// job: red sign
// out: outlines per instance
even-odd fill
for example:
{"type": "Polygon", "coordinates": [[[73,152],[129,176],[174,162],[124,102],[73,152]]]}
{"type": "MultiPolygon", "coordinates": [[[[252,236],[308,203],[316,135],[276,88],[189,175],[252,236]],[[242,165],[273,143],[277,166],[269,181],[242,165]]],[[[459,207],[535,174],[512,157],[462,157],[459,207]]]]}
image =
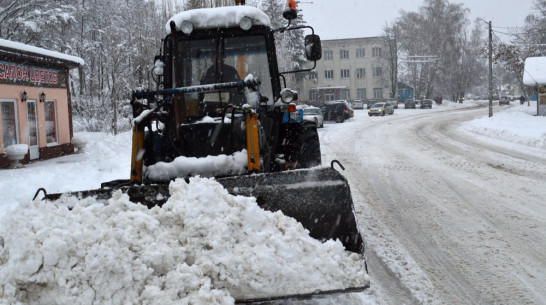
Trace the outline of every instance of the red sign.
{"type": "Polygon", "coordinates": [[[49,69],[32,66],[23,65],[15,63],[0,61],[0,83],[11,84],[19,84],[31,86],[66,88],[66,83],[67,75],[66,71],[54,69],[49,69]]]}

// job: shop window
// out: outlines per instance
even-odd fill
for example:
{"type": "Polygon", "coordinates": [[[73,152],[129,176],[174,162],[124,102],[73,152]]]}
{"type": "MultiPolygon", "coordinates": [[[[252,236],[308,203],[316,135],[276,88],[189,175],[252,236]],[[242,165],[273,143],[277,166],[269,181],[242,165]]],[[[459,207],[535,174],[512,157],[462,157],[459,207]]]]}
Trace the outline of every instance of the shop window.
{"type": "Polygon", "coordinates": [[[4,148],[14,144],[18,144],[18,140],[15,107],[15,101],[8,101],[2,100],[4,101],[0,101],[1,107],[2,134],[3,138],[3,144],[4,148]]]}
{"type": "Polygon", "coordinates": [[[57,131],[56,110],[56,106],[55,101],[49,100],[44,102],[45,114],[45,120],[46,134],[47,144],[57,143],[57,131]]]}

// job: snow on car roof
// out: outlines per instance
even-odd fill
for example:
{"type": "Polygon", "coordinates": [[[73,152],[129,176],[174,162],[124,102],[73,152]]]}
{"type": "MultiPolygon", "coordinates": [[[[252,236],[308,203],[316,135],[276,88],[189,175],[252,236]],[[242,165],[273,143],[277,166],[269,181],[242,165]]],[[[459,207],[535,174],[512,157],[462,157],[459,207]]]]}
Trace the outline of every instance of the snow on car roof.
{"type": "Polygon", "coordinates": [[[8,51],[22,51],[27,53],[31,53],[37,55],[50,57],[70,62],[80,66],[84,66],[84,61],[82,58],[65,54],[58,52],[45,49],[33,46],[28,45],[21,43],[3,39],[0,39],[0,49],[4,49],[8,51]]]}
{"type": "Polygon", "coordinates": [[[252,21],[254,25],[261,25],[270,26],[270,20],[268,16],[259,9],[251,6],[229,6],[227,7],[207,8],[184,11],[175,15],[168,20],[165,27],[168,35],[171,33],[170,22],[174,21],[178,30],[179,30],[183,21],[190,21],[193,25],[193,29],[210,29],[234,27],[239,26],[239,23],[243,17],[249,17],[252,21]]]}

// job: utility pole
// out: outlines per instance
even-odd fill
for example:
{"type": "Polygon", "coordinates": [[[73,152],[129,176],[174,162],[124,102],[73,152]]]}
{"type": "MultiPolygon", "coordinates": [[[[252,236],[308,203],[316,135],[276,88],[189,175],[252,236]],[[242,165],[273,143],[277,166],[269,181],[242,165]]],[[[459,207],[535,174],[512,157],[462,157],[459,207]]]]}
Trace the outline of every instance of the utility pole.
{"type": "Polygon", "coordinates": [[[493,86],[492,77],[493,79],[492,70],[492,26],[491,21],[488,22],[489,30],[489,55],[488,53],[489,61],[489,117],[493,116],[492,106],[493,94],[493,86]]]}

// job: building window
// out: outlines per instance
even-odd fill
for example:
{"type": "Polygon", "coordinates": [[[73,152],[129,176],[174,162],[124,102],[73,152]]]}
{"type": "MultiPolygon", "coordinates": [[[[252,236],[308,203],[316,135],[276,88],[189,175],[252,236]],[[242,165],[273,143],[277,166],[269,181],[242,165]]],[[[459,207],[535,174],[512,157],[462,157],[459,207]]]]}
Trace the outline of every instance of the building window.
{"type": "Polygon", "coordinates": [[[382,99],[383,97],[383,89],[381,88],[375,88],[373,89],[374,95],[374,99],[382,99]]]}
{"type": "Polygon", "coordinates": [[[15,108],[15,101],[1,101],[1,113],[3,140],[3,144],[4,148],[5,148],[11,145],[18,144],[18,140],[15,108]]]}
{"type": "Polygon", "coordinates": [[[350,70],[348,69],[341,69],[341,78],[350,78],[350,70]]]}
{"type": "Polygon", "coordinates": [[[364,48],[360,48],[356,50],[356,56],[357,58],[361,58],[365,57],[365,50],[364,48]]]}
{"type": "Polygon", "coordinates": [[[335,95],[332,93],[328,93],[330,94],[325,94],[325,101],[331,101],[335,100],[335,95]]]}
{"type": "Polygon", "coordinates": [[[372,56],[375,57],[381,57],[382,51],[380,47],[375,47],[373,48],[372,49],[372,56]]]}
{"type": "Polygon", "coordinates": [[[373,76],[378,77],[382,76],[382,68],[380,67],[375,67],[373,71],[373,76]]]}
{"type": "Polygon", "coordinates": [[[316,91],[310,91],[309,93],[309,97],[310,101],[317,101],[318,99],[318,92],[316,91]]]}
{"type": "Polygon", "coordinates": [[[340,50],[340,59],[349,59],[349,50],[347,49],[344,49],[340,50]]]}
{"type": "Polygon", "coordinates": [[[361,99],[362,100],[366,99],[366,88],[357,88],[357,99],[361,99]]]}
{"type": "Polygon", "coordinates": [[[45,117],[46,137],[48,145],[49,144],[58,142],[57,135],[56,108],[55,101],[49,100],[44,102],[45,113],[45,117]]]}
{"type": "Polygon", "coordinates": [[[357,79],[362,78],[366,77],[365,76],[365,68],[357,68],[356,71],[355,76],[357,79]]]}
{"type": "Polygon", "coordinates": [[[334,78],[334,74],[333,70],[325,70],[325,79],[332,79],[334,78]]]}
{"type": "Polygon", "coordinates": [[[318,79],[318,75],[316,71],[312,71],[310,72],[309,73],[309,78],[310,80],[314,80],[317,81],[318,79]]]}
{"type": "Polygon", "coordinates": [[[332,60],[333,58],[333,51],[331,50],[325,50],[324,53],[324,60],[332,60]]]}

